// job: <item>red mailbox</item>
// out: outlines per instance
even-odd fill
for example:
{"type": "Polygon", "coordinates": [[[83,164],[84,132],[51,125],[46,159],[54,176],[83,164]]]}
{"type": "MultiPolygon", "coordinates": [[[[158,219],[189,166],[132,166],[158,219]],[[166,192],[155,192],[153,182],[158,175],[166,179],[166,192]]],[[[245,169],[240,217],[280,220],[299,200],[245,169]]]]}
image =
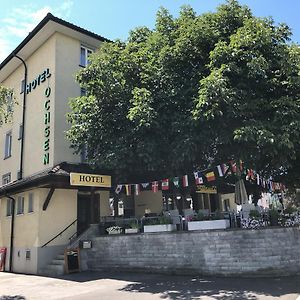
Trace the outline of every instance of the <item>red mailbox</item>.
{"type": "Polygon", "coordinates": [[[4,271],[5,267],[6,252],[6,248],[2,247],[0,247],[0,271],[4,271]]]}

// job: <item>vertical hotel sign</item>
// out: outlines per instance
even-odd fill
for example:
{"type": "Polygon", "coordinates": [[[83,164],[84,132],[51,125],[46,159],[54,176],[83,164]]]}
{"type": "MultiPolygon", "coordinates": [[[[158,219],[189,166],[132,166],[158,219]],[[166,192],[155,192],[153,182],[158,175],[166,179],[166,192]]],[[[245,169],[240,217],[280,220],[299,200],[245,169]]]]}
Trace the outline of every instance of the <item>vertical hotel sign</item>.
{"type": "MultiPolygon", "coordinates": [[[[49,86],[45,89],[44,96],[45,94],[44,107],[44,133],[43,152],[44,152],[43,157],[43,162],[44,166],[49,164],[50,149],[50,122],[51,120],[50,115],[51,117],[50,108],[51,108],[50,103],[51,105],[50,99],[51,93],[51,89],[49,86]]],[[[48,68],[47,68],[47,73],[49,78],[51,75],[48,68]]]]}

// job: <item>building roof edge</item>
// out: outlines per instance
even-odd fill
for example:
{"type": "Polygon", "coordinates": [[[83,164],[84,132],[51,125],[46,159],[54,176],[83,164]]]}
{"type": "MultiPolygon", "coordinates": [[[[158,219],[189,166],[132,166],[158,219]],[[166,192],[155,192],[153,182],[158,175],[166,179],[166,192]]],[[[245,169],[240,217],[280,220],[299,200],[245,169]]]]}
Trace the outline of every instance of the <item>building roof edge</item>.
{"type": "Polygon", "coordinates": [[[91,37],[97,39],[102,42],[111,42],[110,40],[103,37],[97,34],[78,26],[59,18],[50,13],[48,13],[38,24],[26,37],[7,57],[0,65],[0,70],[17,54],[18,54],[21,49],[29,42],[30,42],[33,37],[50,21],[52,21],[64,26],[91,37]]]}

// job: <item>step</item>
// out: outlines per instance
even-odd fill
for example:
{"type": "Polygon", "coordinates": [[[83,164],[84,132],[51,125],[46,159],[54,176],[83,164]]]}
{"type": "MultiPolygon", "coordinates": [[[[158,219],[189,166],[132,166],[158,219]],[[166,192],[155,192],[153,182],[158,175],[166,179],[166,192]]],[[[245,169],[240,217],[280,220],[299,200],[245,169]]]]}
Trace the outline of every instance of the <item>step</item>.
{"type": "Polygon", "coordinates": [[[51,264],[49,265],[39,273],[43,275],[51,276],[55,275],[55,276],[59,275],[63,275],[65,273],[64,266],[60,265],[53,265],[51,264]]]}
{"type": "Polygon", "coordinates": [[[65,261],[61,259],[53,259],[50,264],[55,265],[64,265],[65,263],[65,261]]]}
{"type": "Polygon", "coordinates": [[[55,270],[59,271],[64,272],[64,265],[58,264],[52,264],[52,263],[48,265],[45,269],[55,270]]]}
{"type": "Polygon", "coordinates": [[[60,254],[56,256],[56,259],[60,259],[64,260],[64,254],[60,254]]]}

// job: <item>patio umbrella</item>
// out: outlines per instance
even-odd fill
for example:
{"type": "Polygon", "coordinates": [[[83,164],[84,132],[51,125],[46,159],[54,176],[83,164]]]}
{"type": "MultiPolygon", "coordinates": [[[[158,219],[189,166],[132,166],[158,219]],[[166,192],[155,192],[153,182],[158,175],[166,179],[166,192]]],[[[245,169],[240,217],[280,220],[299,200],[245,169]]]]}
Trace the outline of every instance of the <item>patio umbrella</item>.
{"type": "Polygon", "coordinates": [[[239,205],[240,205],[244,204],[248,202],[248,197],[245,186],[243,179],[239,179],[235,184],[235,203],[239,205]]]}

